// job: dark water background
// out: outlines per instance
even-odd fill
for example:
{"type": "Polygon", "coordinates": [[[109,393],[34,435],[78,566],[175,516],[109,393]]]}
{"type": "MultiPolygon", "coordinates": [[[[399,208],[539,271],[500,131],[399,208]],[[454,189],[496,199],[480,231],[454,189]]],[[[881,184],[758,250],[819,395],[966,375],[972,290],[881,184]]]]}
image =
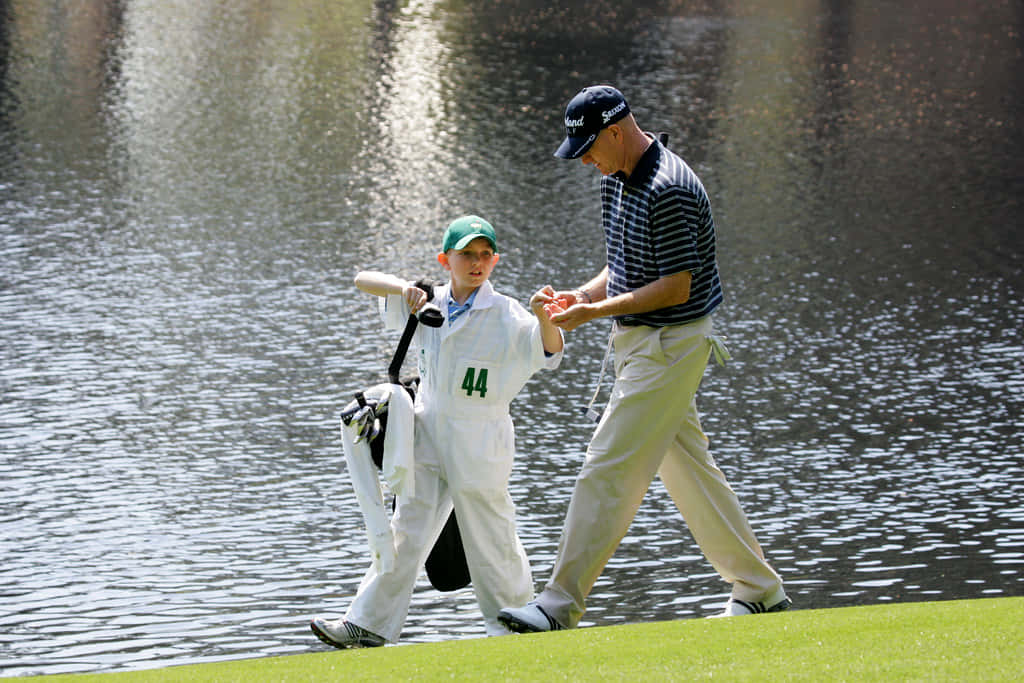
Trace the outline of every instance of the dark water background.
{"type": "MultiPolygon", "coordinates": [[[[1018,1],[848,0],[594,3],[277,0],[0,0],[0,675],[136,668],[322,650],[306,628],[311,614],[343,610],[367,563],[363,531],[343,465],[335,422],[352,391],[381,379],[396,338],[382,333],[369,298],[354,291],[350,278],[363,267],[437,277],[436,242],[449,218],[476,211],[497,225],[502,253],[495,286],[524,300],[540,285],[576,286],[602,266],[595,171],[553,159],[564,102],[582,85],[611,81],[625,91],[642,126],[671,133],[671,145],[699,172],[713,197],[727,300],[717,318],[736,360],[707,374],[700,402],[713,447],[798,608],[1024,595],[1024,242],[1020,233],[1024,211],[1024,9],[1018,1]]],[[[519,452],[512,488],[538,588],[548,575],[567,501],[591,429],[576,413],[594,386],[608,327],[596,322],[571,334],[563,367],[532,381],[514,406],[519,452]]],[[[585,625],[703,617],[728,596],[657,482],[591,597],[585,625]]],[[[471,592],[441,595],[423,583],[414,596],[405,643],[482,636],[471,592]]]]}

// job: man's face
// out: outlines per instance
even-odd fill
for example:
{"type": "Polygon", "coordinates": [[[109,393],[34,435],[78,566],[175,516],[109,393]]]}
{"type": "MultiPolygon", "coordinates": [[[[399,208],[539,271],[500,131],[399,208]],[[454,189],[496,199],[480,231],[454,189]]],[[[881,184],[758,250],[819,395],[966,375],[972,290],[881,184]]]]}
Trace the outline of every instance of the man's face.
{"type": "Polygon", "coordinates": [[[597,137],[587,152],[580,157],[581,161],[584,165],[593,165],[604,175],[611,175],[623,169],[624,156],[622,131],[618,126],[614,124],[601,130],[597,137]]]}

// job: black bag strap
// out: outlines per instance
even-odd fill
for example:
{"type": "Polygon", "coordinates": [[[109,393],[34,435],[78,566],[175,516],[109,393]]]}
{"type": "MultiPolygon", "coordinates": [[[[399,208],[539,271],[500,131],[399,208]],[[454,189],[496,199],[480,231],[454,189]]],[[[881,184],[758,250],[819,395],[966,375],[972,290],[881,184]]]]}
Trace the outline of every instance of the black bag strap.
{"type": "Polygon", "coordinates": [[[389,381],[393,384],[399,384],[399,374],[404,361],[418,322],[417,316],[410,314],[402,335],[391,362],[388,367],[388,373],[389,381]]]}

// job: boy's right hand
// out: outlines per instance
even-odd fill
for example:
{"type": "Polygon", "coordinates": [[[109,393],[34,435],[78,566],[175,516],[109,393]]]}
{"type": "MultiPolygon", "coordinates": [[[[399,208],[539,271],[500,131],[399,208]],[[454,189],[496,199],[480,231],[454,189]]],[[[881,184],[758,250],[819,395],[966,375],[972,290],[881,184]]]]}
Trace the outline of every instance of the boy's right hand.
{"type": "Polygon", "coordinates": [[[410,313],[415,315],[427,301],[427,293],[412,283],[408,283],[403,289],[402,294],[405,301],[410,308],[410,313]]]}

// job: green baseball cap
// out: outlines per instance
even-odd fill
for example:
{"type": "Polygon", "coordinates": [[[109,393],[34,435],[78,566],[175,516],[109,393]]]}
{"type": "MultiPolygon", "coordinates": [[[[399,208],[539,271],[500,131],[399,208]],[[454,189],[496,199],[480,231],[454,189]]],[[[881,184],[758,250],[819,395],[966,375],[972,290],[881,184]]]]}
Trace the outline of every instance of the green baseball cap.
{"type": "Polygon", "coordinates": [[[454,220],[447,228],[444,234],[442,251],[446,252],[452,249],[463,249],[473,240],[479,237],[486,238],[497,254],[496,237],[493,227],[484,219],[474,215],[468,215],[454,220]]]}

